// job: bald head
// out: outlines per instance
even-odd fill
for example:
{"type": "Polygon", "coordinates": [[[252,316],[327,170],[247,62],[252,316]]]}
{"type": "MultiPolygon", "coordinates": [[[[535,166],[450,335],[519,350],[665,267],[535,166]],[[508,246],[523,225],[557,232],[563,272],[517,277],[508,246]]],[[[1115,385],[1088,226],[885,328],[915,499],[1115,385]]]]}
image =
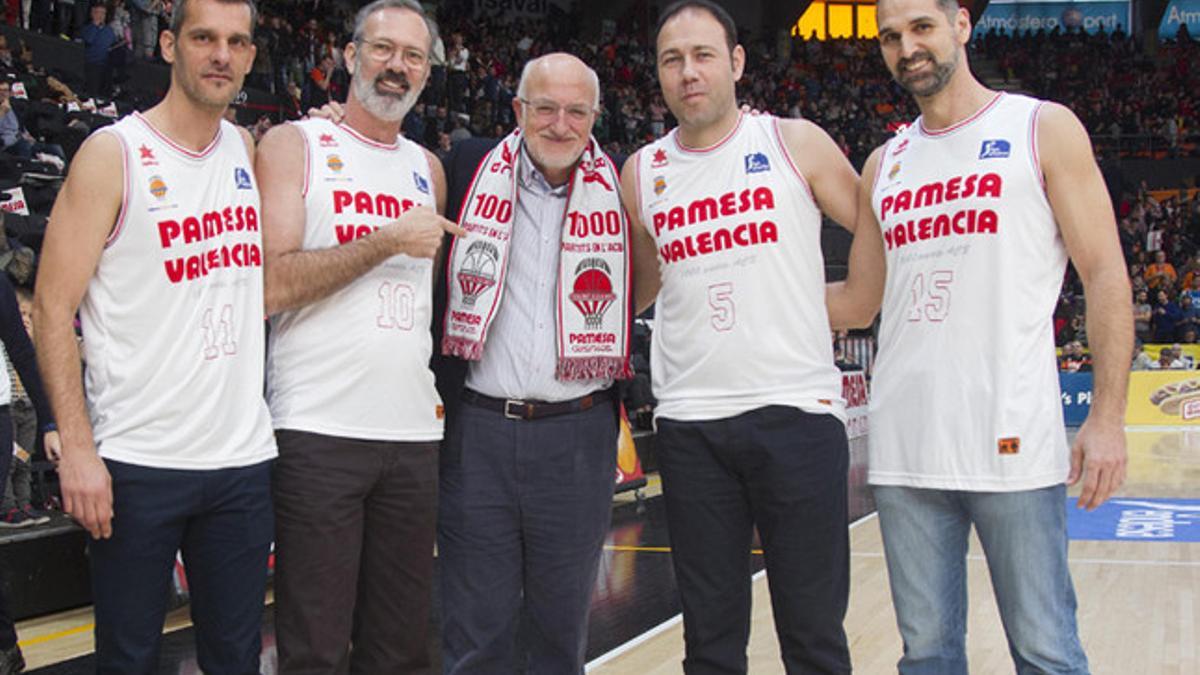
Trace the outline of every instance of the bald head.
{"type": "Polygon", "coordinates": [[[557,85],[576,87],[581,85],[590,87],[593,107],[599,108],[599,86],[597,73],[580,59],[568,53],[554,52],[528,61],[523,68],[517,91],[518,98],[530,100],[546,93],[557,85]]]}

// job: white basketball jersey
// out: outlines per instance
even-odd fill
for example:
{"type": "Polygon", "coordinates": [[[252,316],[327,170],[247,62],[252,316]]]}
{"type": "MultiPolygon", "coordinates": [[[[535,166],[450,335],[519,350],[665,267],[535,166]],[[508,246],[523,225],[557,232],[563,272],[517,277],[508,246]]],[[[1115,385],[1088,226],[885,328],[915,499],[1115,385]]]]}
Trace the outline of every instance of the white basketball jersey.
{"type": "MultiPolygon", "coordinates": [[[[268,364],[268,397],[275,427],[351,438],[393,441],[429,441],[442,439],[441,404],[428,363],[432,352],[431,323],[432,260],[396,255],[323,300],[272,317],[268,364]]],[[[399,136],[393,145],[378,144],[346,126],[316,119],[295,123],[307,145],[304,250],[320,250],[349,243],[390,222],[415,205],[435,205],[428,158],[419,146],[399,136]]]]}
{"type": "Polygon", "coordinates": [[[653,389],[658,401],[656,416],[685,421],[723,419],[768,405],[786,405],[845,419],[840,376],[833,362],[832,343],[825,301],[824,266],[820,243],[821,217],[808,185],[789,159],[774,117],[742,115],[731,134],[710,148],[695,150],[682,147],[676,130],[640,151],[637,157],[638,201],[642,219],[658,250],[662,284],[657,300],[651,359],[653,389]]]}
{"type": "Polygon", "coordinates": [[[1068,258],[1045,193],[1036,147],[1036,115],[1042,102],[1022,96],[1000,94],[972,117],[946,129],[930,133],[918,122],[892,138],[883,151],[871,200],[884,235],[887,269],[878,351],[870,399],[870,483],[959,490],[992,491],[1035,489],[1064,481],[1068,463],[1053,339],[1052,318],[1068,258]]]}
{"type": "Polygon", "coordinates": [[[195,153],[172,142],[136,113],[101,131],[115,135],[123,146],[125,184],[122,210],[80,306],[86,363],[86,392],[97,446],[102,457],[143,466],[173,469],[214,469],[249,465],[275,457],[275,444],[263,395],[264,315],[259,199],[246,146],[236,127],[223,121],[211,145],[195,153]]]}

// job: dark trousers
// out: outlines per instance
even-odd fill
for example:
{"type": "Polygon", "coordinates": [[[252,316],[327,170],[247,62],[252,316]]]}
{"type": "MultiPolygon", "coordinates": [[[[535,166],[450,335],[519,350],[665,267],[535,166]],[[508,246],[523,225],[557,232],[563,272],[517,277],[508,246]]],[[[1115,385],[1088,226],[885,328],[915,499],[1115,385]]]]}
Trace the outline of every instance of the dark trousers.
{"type": "Polygon", "coordinates": [[[175,470],[152,468],[106,460],[114,496],[113,537],[89,541],[94,608],[97,674],[104,675],[137,675],[157,672],[159,648],[177,550],[182,552],[190,594],[191,619],[194,623],[197,657],[200,668],[209,675],[246,675],[259,672],[262,621],[268,560],[273,533],[273,522],[270,492],[270,461],[244,467],[214,470],[175,470]]]}
{"type": "Polygon", "coordinates": [[[109,99],[113,96],[112,67],[109,59],[102,62],[85,63],[85,89],[90,96],[97,98],[109,99]]]}
{"type": "Polygon", "coordinates": [[[273,475],[276,516],[276,633],[281,674],[320,673],[425,673],[430,671],[429,632],[436,519],[438,442],[390,442],[347,439],[291,430],[276,431],[280,454],[273,475]]]}
{"type": "MultiPolygon", "coordinates": [[[[0,409],[0,476],[7,476],[13,457],[11,449],[13,444],[13,426],[9,405],[2,405],[0,409]]],[[[0,650],[7,650],[16,644],[17,640],[14,622],[7,603],[7,599],[3,592],[4,583],[0,583],[0,650]]],[[[7,568],[0,571],[7,572],[7,568]]]]}
{"type": "Polygon", "coordinates": [[[442,460],[438,544],[443,613],[443,670],[446,674],[519,672],[521,666],[528,675],[583,673],[588,611],[603,544],[609,530],[617,445],[617,419],[612,405],[531,421],[508,419],[501,413],[463,403],[447,438],[442,460]],[[523,654],[516,654],[516,634],[523,615],[528,634],[523,633],[523,654]]]}
{"type": "Polygon", "coordinates": [[[696,423],[659,419],[655,442],[661,472],[674,567],[683,608],[686,651],[684,670],[689,674],[746,673],[751,604],[750,561],[753,529],[757,525],[763,547],[774,616],[784,664],[788,673],[850,673],[849,653],[843,626],[849,591],[849,561],[847,515],[848,444],[843,424],[831,415],[811,415],[793,407],[769,406],[726,419],[696,423]]]}

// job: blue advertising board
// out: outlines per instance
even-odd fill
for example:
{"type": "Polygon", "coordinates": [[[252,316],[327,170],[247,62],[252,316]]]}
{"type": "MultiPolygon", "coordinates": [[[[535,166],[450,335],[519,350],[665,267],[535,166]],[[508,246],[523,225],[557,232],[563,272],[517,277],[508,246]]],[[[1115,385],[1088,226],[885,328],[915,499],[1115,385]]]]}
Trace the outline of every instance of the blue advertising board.
{"type": "Polygon", "coordinates": [[[1093,374],[1089,372],[1060,372],[1059,376],[1064,422],[1068,427],[1076,427],[1082,425],[1090,411],[1093,383],[1093,374]]]}
{"type": "Polygon", "coordinates": [[[1200,542],[1200,500],[1195,499],[1145,498],[1112,498],[1092,512],[1076,507],[1077,498],[1070,496],[1067,500],[1067,524],[1068,536],[1072,540],[1167,542],[1200,542]]]}
{"type": "Polygon", "coordinates": [[[1163,39],[1175,39],[1181,26],[1185,24],[1192,39],[1200,39],[1200,0],[1171,0],[1163,16],[1159,30],[1159,36],[1163,39]]]}
{"type": "Polygon", "coordinates": [[[1129,0],[1077,2],[1024,2],[992,0],[975,26],[975,34],[979,35],[994,29],[998,32],[1011,34],[1020,31],[1051,31],[1057,28],[1062,32],[1080,29],[1089,33],[1112,32],[1118,28],[1128,31],[1130,24],[1130,5],[1129,0]]]}

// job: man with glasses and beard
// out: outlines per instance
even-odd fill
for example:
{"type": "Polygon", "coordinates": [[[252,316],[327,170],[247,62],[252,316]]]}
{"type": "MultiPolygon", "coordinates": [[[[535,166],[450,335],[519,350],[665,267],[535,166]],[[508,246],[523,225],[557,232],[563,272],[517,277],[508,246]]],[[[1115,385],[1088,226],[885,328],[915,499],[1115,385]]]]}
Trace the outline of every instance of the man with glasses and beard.
{"type": "Polygon", "coordinates": [[[276,511],[276,629],[281,673],[411,673],[429,670],[428,634],[436,509],[438,452],[443,431],[442,408],[428,364],[433,344],[429,332],[434,259],[445,234],[463,231],[439,215],[444,206],[445,182],[439,160],[400,135],[401,123],[426,82],[435,29],[415,0],[377,0],[360,10],[344,57],[353,79],[342,122],[314,119],[276,127],[263,138],[257,164],[264,206],[265,294],[271,325],[266,390],[281,455],[273,476],[276,511]]]}

